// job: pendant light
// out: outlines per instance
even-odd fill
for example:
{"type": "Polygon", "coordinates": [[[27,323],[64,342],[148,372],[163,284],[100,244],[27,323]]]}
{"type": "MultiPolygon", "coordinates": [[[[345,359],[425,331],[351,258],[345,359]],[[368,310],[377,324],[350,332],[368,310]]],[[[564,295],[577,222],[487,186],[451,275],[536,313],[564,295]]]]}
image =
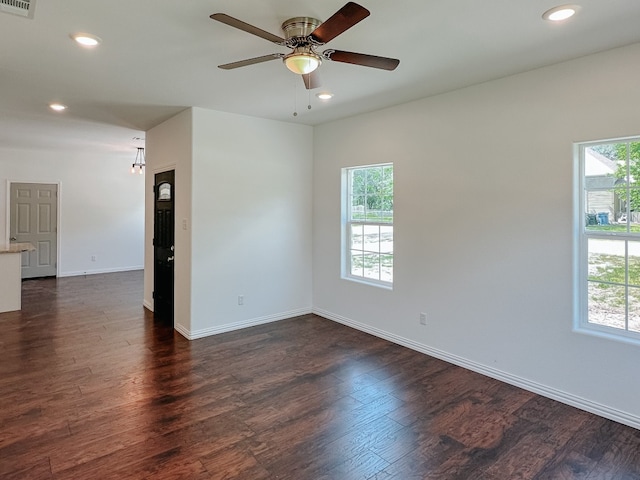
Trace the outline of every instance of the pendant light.
{"type": "Polygon", "coordinates": [[[145,166],[145,151],[144,147],[137,147],[137,150],[135,160],[131,168],[131,173],[136,173],[136,169],[138,169],[138,172],[141,176],[143,173],[143,169],[145,166]]]}

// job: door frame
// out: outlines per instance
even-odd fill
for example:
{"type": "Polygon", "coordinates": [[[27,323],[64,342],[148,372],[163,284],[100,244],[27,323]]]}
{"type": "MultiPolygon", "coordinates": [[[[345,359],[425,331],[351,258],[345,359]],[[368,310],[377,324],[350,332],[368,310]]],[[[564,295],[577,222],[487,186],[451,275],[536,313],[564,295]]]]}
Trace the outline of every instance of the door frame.
{"type": "Polygon", "coordinates": [[[61,221],[62,213],[61,204],[62,190],[60,181],[42,181],[6,179],[6,199],[5,222],[5,243],[7,246],[10,242],[10,231],[11,227],[10,223],[11,215],[11,185],[23,183],[50,185],[56,185],[57,189],[57,197],[56,201],[57,205],[56,232],[56,278],[60,277],[61,263],[60,253],[61,249],[61,221]]]}
{"type": "MultiPolygon", "coordinates": [[[[177,163],[173,162],[151,167],[147,163],[144,174],[145,178],[145,237],[144,270],[145,296],[143,304],[150,312],[154,312],[155,308],[154,301],[152,294],[153,290],[155,274],[153,236],[154,238],[154,222],[155,194],[153,190],[156,174],[172,170],[175,172],[174,182],[177,182],[177,163]],[[146,221],[151,218],[150,222],[146,221]]],[[[177,203],[174,203],[174,215],[176,215],[177,209],[177,203]]],[[[175,283],[174,285],[174,314],[175,312],[175,283]]],[[[174,238],[174,246],[177,239],[178,238],[174,238]]],[[[174,317],[174,329],[176,325],[174,317]]],[[[176,267],[174,263],[174,273],[176,267]]]]}

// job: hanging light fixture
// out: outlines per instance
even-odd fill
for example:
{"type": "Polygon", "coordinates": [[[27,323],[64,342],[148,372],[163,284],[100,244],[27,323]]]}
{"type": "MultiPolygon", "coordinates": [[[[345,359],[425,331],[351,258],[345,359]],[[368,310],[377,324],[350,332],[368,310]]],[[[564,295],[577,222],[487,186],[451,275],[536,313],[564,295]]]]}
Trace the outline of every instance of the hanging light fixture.
{"type": "Polygon", "coordinates": [[[322,58],[314,50],[313,45],[308,42],[307,37],[321,24],[320,20],[309,17],[295,17],[285,21],[282,25],[282,28],[285,33],[288,44],[294,51],[282,57],[287,68],[295,74],[304,75],[309,74],[318,68],[322,62],[322,58]]]}
{"type": "Polygon", "coordinates": [[[313,49],[309,46],[298,46],[300,47],[295,47],[293,52],[284,56],[283,61],[289,70],[296,74],[304,75],[312,72],[318,68],[322,61],[321,57],[313,51],[313,49]]]}
{"type": "Polygon", "coordinates": [[[131,173],[135,173],[137,167],[139,175],[143,175],[143,169],[145,166],[145,151],[144,147],[137,147],[137,151],[134,163],[132,165],[131,169],[131,173]]]}

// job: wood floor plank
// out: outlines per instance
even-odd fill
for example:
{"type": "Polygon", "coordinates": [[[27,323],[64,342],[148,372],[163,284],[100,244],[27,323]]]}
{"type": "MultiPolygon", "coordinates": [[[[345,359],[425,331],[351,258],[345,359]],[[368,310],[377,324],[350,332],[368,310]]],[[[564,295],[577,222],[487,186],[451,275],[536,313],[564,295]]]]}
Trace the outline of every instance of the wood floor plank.
{"type": "Polygon", "coordinates": [[[3,480],[20,480],[24,479],[39,480],[50,480],[54,478],[50,467],[50,463],[48,458],[42,458],[38,460],[34,459],[27,464],[21,466],[19,469],[12,472],[0,470],[3,480]]]}
{"type": "Polygon", "coordinates": [[[640,432],[313,315],[302,316],[192,341],[153,320],[153,315],[142,307],[143,272],[124,272],[57,279],[36,279],[23,282],[23,311],[0,314],[0,475],[1,479],[146,479],[339,480],[364,479],[385,480],[640,479],[640,432]]]}
{"type": "Polygon", "coordinates": [[[202,457],[202,462],[210,474],[211,480],[231,480],[235,479],[240,480],[246,479],[259,480],[268,480],[273,478],[270,472],[261,465],[244,443],[240,442],[229,446],[223,449],[202,457]]]}
{"type": "Polygon", "coordinates": [[[573,452],[564,450],[557,453],[555,457],[542,468],[534,478],[536,480],[550,480],[554,479],[563,480],[574,480],[578,479],[582,480],[586,479],[597,463],[583,455],[573,452]]]}

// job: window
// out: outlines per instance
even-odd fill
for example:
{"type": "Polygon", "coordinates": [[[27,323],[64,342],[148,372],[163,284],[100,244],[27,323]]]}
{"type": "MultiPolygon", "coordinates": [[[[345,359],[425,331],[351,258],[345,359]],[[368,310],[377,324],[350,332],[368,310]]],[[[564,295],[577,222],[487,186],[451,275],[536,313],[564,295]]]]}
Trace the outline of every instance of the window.
{"type": "Polygon", "coordinates": [[[158,187],[158,200],[166,201],[170,201],[171,199],[171,184],[167,182],[162,182],[158,187]]]}
{"type": "Polygon", "coordinates": [[[578,330],[640,342],[640,137],[610,142],[579,144],[580,194],[578,220],[577,270],[578,274],[577,323],[578,330]]]}
{"type": "Polygon", "coordinates": [[[343,169],[343,278],[350,279],[391,288],[393,280],[393,163],[343,169]]]}

